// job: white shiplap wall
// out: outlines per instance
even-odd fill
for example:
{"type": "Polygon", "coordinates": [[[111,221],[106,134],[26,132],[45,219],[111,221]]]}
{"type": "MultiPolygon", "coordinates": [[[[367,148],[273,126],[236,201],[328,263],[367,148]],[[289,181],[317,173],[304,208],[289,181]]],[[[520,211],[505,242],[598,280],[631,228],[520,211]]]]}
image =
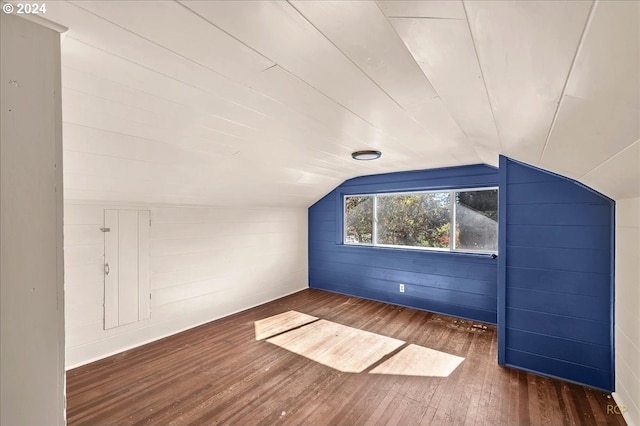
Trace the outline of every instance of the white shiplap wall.
{"type": "Polygon", "coordinates": [[[616,316],[615,320],[616,366],[616,390],[614,396],[618,404],[626,406],[627,410],[624,417],[629,425],[640,425],[640,312],[638,308],[640,304],[640,198],[622,199],[616,202],[616,316]]]}
{"type": "Polygon", "coordinates": [[[307,287],[307,208],[225,208],[98,204],[68,201],[65,205],[64,230],[65,234],[66,360],[68,369],[251,307],[307,287]],[[151,210],[150,274],[152,298],[151,319],[103,331],[103,278],[104,238],[99,228],[103,223],[104,208],[138,208],[151,210]]]}

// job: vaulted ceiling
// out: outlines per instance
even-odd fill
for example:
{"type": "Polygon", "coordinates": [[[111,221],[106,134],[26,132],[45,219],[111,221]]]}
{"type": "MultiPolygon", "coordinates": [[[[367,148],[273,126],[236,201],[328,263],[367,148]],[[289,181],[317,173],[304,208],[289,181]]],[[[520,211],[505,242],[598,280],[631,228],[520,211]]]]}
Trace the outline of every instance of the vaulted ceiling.
{"type": "Polygon", "coordinates": [[[70,199],[218,205],[241,204],[309,206],[344,180],[358,175],[479,163],[497,164],[498,153],[577,179],[614,198],[640,197],[640,1],[300,1],[48,1],[45,18],[70,28],[62,41],[65,196],[70,199]],[[384,153],[379,161],[357,162],[350,158],[352,150],[377,149],[384,153]]]}

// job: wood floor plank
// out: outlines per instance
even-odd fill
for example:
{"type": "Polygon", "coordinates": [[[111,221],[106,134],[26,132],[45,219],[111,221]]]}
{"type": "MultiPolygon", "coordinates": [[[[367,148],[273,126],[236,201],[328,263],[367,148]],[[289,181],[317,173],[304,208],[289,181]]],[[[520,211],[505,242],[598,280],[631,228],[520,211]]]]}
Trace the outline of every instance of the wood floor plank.
{"type": "MultiPolygon", "coordinates": [[[[324,424],[347,425],[376,424],[435,424],[493,425],[514,424],[566,425],[599,424],[625,425],[622,415],[608,414],[606,406],[614,401],[604,392],[518,370],[498,366],[496,328],[470,321],[317,290],[309,289],[84,366],[67,372],[68,424],[168,425],[203,424],[324,424]],[[256,321],[284,314],[268,325],[276,329],[294,317],[290,311],[405,342],[400,348],[414,345],[466,358],[448,377],[423,377],[393,374],[370,374],[376,363],[358,373],[342,372],[262,340],[256,340],[256,321]]],[[[297,331],[312,324],[296,325],[297,331]]]]}

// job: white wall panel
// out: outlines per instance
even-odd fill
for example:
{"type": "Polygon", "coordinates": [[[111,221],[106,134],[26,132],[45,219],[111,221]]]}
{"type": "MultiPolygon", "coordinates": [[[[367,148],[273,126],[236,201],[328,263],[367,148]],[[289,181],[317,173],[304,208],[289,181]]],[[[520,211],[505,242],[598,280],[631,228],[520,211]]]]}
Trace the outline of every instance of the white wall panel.
{"type": "Polygon", "coordinates": [[[104,209],[131,209],[135,206],[114,204],[98,205],[68,201],[65,207],[67,212],[65,227],[73,237],[65,244],[65,262],[70,266],[66,281],[67,298],[73,306],[68,315],[67,346],[67,369],[165,336],[264,302],[307,287],[307,212],[305,208],[216,208],[142,205],[137,208],[151,210],[150,251],[151,315],[149,319],[108,330],[102,328],[103,280],[102,272],[104,245],[94,244],[95,236],[87,227],[94,227],[99,234],[104,209]]]}
{"type": "Polygon", "coordinates": [[[65,273],[65,327],[69,329],[75,328],[87,323],[98,322],[103,323],[103,311],[94,309],[97,304],[102,305],[104,298],[104,284],[101,272],[98,280],[94,280],[93,274],[89,275],[86,279],[76,283],[71,282],[67,279],[65,273]]]}
{"type": "Polygon", "coordinates": [[[636,198],[617,200],[616,205],[616,310],[615,327],[616,355],[616,390],[614,396],[618,404],[626,406],[628,411],[624,415],[629,425],[640,425],[640,312],[638,308],[640,301],[640,198],[636,198]]]}

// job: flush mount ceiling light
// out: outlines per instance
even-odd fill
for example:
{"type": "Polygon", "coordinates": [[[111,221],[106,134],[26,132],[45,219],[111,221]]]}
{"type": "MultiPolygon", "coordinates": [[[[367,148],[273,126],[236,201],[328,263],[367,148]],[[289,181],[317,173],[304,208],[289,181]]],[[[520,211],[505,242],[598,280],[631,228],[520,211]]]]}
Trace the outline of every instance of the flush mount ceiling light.
{"type": "Polygon", "coordinates": [[[381,153],[380,151],[370,150],[360,150],[362,151],[357,151],[352,153],[352,158],[356,160],[373,160],[377,159],[381,157],[381,153]]]}

